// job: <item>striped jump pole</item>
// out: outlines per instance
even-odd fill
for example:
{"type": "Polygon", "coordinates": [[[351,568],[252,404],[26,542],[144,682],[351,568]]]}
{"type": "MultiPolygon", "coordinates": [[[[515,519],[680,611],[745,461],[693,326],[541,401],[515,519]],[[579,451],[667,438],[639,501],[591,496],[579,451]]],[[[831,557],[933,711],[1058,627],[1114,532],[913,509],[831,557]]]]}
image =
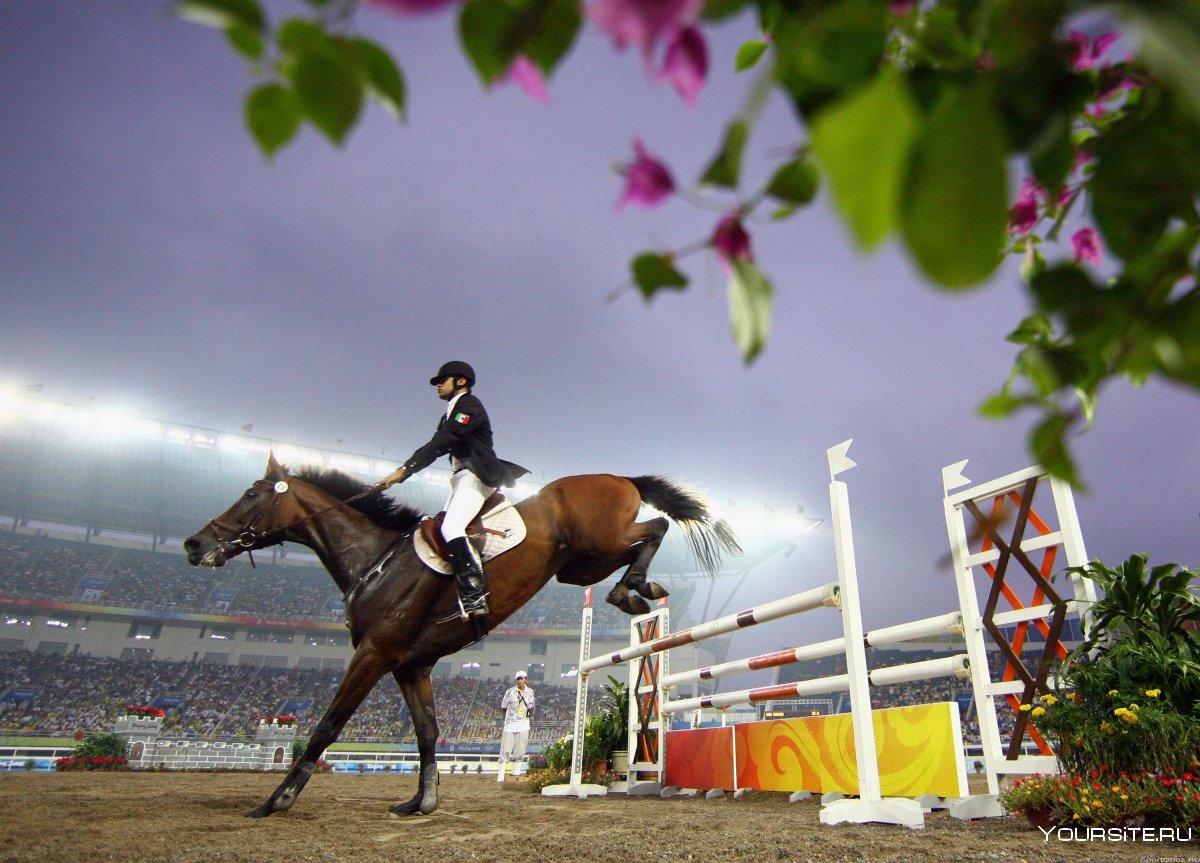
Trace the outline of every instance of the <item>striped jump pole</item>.
{"type": "MultiPolygon", "coordinates": [[[[685,683],[718,678],[727,675],[771,668],[834,656],[844,651],[845,645],[844,637],[825,641],[668,675],[662,679],[662,686],[669,688],[685,683]]],[[[963,634],[961,612],[952,612],[947,614],[874,630],[865,635],[864,647],[879,647],[946,633],[963,634]]]]}
{"type": "MultiPolygon", "coordinates": [[[[704,708],[722,709],[735,705],[850,690],[849,674],[843,674],[788,683],[665,702],[663,713],[677,713],[704,708]]],[[[967,654],[962,654],[871,670],[867,672],[868,683],[877,686],[945,677],[965,678],[971,676],[967,654]]]]}
{"type": "Polygon", "coordinates": [[[822,607],[839,607],[839,585],[833,582],[823,586],[691,627],[646,643],[634,645],[609,655],[592,658],[581,666],[581,672],[589,673],[602,668],[625,663],[631,660],[722,635],[747,627],[822,607]]]}

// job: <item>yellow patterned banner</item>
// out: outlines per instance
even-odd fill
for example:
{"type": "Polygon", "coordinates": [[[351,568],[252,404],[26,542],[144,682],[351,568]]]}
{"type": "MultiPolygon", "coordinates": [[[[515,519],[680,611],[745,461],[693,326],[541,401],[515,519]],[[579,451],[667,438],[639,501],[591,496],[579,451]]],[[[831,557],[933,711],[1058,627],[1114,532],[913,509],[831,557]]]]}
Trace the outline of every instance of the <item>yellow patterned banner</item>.
{"type": "MultiPolygon", "coordinates": [[[[666,742],[666,784],[691,788],[745,788],[768,791],[795,791],[859,793],[851,714],[833,715],[738,724],[732,727],[669,732],[666,742]]],[[[948,797],[966,796],[968,792],[957,703],[943,703],[901,707],[872,711],[882,795],[910,797],[926,794],[948,797]]]]}

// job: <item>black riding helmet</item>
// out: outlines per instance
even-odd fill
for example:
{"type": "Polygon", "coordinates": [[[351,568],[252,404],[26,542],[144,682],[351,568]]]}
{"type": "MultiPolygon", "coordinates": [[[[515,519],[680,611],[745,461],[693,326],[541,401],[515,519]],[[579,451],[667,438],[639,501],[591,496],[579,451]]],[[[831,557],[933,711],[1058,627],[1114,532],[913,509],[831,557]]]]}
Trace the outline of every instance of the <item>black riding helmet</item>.
{"type": "Polygon", "coordinates": [[[474,386],[475,382],[475,374],[473,369],[468,363],[461,361],[449,361],[442,365],[435,376],[430,379],[430,385],[436,385],[443,379],[451,376],[456,378],[461,377],[466,378],[469,386],[474,386]]]}

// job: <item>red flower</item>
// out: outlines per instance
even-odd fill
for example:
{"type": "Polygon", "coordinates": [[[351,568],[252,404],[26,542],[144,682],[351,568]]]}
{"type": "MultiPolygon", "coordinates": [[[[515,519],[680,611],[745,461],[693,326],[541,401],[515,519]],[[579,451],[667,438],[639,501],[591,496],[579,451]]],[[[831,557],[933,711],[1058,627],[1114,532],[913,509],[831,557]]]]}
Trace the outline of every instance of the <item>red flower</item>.
{"type": "Polygon", "coordinates": [[[674,183],[670,172],[662,162],[648,153],[639,137],[632,142],[635,152],[635,161],[623,166],[623,172],[626,178],[625,188],[616,205],[618,213],[630,202],[649,207],[659,204],[667,198],[674,190],[674,183]]]}
{"type": "Polygon", "coordinates": [[[727,270],[732,268],[736,261],[748,261],[752,259],[750,236],[741,224],[741,210],[725,215],[719,222],[710,241],[727,270]]]}

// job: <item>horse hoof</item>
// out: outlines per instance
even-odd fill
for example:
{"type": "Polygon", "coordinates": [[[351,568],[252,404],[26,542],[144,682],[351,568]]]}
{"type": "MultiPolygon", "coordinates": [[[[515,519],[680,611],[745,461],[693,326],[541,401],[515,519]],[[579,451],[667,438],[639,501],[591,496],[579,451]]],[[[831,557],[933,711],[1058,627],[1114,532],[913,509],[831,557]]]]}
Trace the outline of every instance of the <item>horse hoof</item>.
{"type": "Polygon", "coordinates": [[[274,813],[271,801],[269,799],[268,801],[255,808],[245,813],[245,817],[258,818],[266,817],[274,813]]]}
{"type": "Polygon", "coordinates": [[[629,594],[623,601],[617,604],[617,607],[631,616],[636,616],[646,614],[651,611],[651,607],[647,601],[641,597],[634,594],[629,594]]]}
{"type": "Polygon", "coordinates": [[[637,592],[642,596],[648,599],[656,600],[668,597],[670,593],[661,585],[652,581],[646,581],[637,587],[637,592]]]}

